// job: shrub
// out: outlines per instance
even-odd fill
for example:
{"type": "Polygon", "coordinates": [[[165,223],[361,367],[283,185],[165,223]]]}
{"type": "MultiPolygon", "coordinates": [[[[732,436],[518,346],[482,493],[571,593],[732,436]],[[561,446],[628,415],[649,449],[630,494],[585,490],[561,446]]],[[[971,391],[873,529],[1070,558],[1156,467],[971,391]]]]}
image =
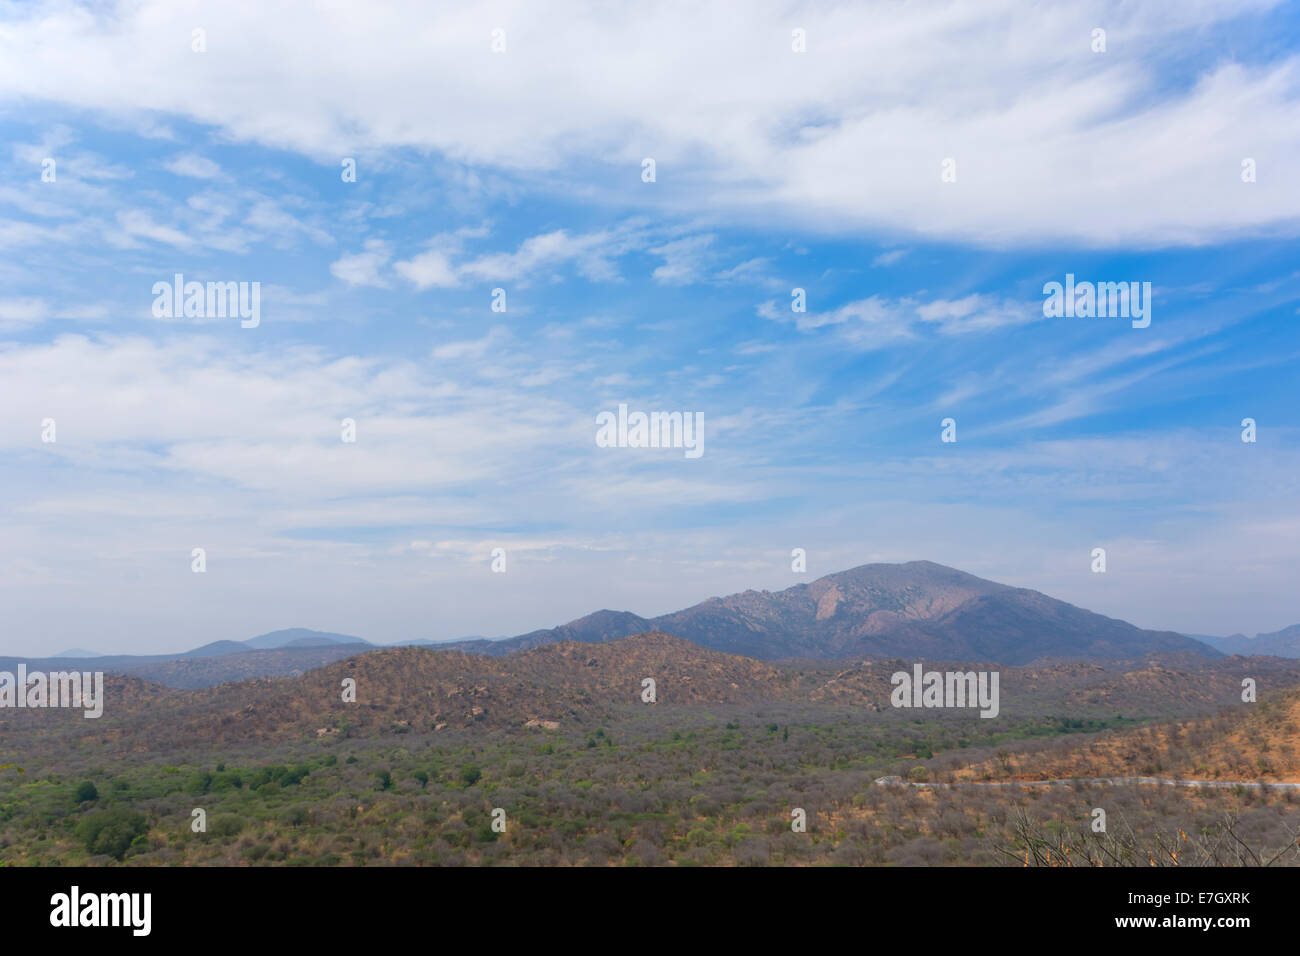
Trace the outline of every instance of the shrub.
{"type": "Polygon", "coordinates": [[[310,815],[306,807],[295,807],[285,812],[282,816],[282,820],[290,827],[297,827],[305,825],[310,822],[310,815]]]}
{"type": "Polygon", "coordinates": [[[76,829],[77,836],[86,846],[90,853],[110,856],[120,861],[137,837],[143,836],[147,830],[147,821],[142,813],[126,809],[111,809],[90,814],[79,823],[76,829]]]}
{"type": "Polygon", "coordinates": [[[214,818],[209,825],[208,833],[212,838],[227,839],[237,836],[245,827],[244,819],[235,815],[223,815],[214,818]]]}
{"type": "Polygon", "coordinates": [[[240,789],[243,785],[243,779],[239,772],[236,771],[232,772],[220,772],[213,776],[208,792],[223,792],[232,789],[240,789]]]}
{"type": "Polygon", "coordinates": [[[96,801],[99,795],[94,783],[90,781],[86,781],[79,785],[75,793],[75,802],[82,803],[96,801]]]}

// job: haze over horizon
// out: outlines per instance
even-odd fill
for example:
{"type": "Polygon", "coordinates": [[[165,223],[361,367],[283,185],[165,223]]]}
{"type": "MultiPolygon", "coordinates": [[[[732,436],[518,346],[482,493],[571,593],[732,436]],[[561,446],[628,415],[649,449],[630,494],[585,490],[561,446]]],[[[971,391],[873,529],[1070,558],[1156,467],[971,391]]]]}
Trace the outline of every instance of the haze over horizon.
{"type": "Polygon", "coordinates": [[[159,654],[296,626],[361,636],[373,642],[524,634],[610,607],[652,617],[745,589],[779,590],[866,563],[928,560],[1152,629],[1215,635],[1268,633],[1300,622],[1300,455],[1295,364],[1300,357],[1300,14],[1269,0],[1160,5],[1074,0],[1027,13],[1021,4],[892,6],[885,26],[869,7],[756,3],[742,22],[717,2],[657,11],[516,3],[439,14],[415,3],[360,10],[230,3],[194,22],[187,6],[148,1],[79,8],[55,1],[0,5],[0,493],[0,651],[34,657],[82,646],[159,654]],[[703,414],[704,453],[596,446],[596,416],[619,407],[703,414]],[[1044,286],[1066,280],[1152,283],[1151,320],[1044,317],[1044,286]],[[155,316],[155,284],[179,275],[198,282],[260,282],[260,319],[155,316]],[[807,53],[791,52],[791,27],[807,30],[807,53]],[[793,548],[807,550],[807,573],[791,571],[793,548]],[[1257,442],[1241,441],[1243,418],[1257,421],[1257,442]],[[955,419],[957,442],[940,442],[944,419],[955,419]],[[1090,570],[1097,547],[1107,550],[1106,574],[1090,570]],[[206,572],[191,572],[193,548],[206,551],[206,572]],[[340,441],[341,420],[355,421],[356,442],[340,441]]]}

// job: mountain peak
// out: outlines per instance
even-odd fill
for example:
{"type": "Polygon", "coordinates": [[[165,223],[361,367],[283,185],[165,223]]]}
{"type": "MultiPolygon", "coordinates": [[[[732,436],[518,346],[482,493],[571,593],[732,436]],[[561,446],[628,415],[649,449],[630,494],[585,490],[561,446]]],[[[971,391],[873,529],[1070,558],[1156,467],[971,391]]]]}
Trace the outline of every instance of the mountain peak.
{"type": "Polygon", "coordinates": [[[898,564],[868,563],[777,591],[751,590],[709,599],[683,610],[647,619],[629,612],[602,610],[556,628],[531,633],[473,649],[493,656],[561,641],[604,642],[646,631],[665,632],[714,650],[766,660],[789,658],[846,659],[892,656],[944,660],[986,660],[1018,665],[1038,658],[1135,659],[1154,654],[1189,652],[1217,657],[1213,648],[1177,633],[1150,631],[1058,601],[1036,591],[997,583],[932,561],[918,560],[898,564]]]}

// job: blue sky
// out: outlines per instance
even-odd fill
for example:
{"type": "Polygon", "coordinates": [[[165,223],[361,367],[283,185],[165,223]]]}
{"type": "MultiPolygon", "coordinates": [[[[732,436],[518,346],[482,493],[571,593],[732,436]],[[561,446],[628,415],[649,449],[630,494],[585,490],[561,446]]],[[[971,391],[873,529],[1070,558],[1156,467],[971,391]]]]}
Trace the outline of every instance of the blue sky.
{"type": "Polygon", "coordinates": [[[781,588],[865,562],[931,559],[1149,626],[1201,633],[1269,631],[1300,621],[1293,592],[1299,536],[1295,363],[1300,354],[1300,67],[1296,7],[1264,3],[1018,5],[758,5],[742,25],[716,4],[612,12],[582,4],[487,5],[443,18],[400,3],[359,13],[237,4],[0,4],[0,364],[0,597],[7,609],[2,651],[35,655],[74,646],[156,653],[293,625],[344,631],[379,641],[520,633],[609,606],[653,615],[746,587],[781,588]],[[595,415],[625,402],[633,409],[702,412],[706,452],[595,447],[595,415]],[[261,321],[154,318],[152,286],[180,271],[189,280],[261,283],[261,321]],[[1044,282],[1079,280],[1151,282],[1152,324],[1139,330],[1122,318],[1044,318],[1044,282]],[[1107,548],[1107,574],[1090,572],[1092,548],[1107,548]],[[808,574],[790,571],[794,547],[808,550],[808,574]],[[340,419],[356,419],[357,443],[340,442],[340,419]],[[207,550],[207,573],[191,573],[191,548],[207,550]],[[1241,442],[1242,418],[1258,421],[1258,442],[1241,442]],[[495,547],[507,549],[507,573],[489,570],[495,547]],[[806,29],[807,53],[791,51],[792,28],[806,29]],[[957,420],[957,443],[939,441],[946,417],[957,420]],[[806,290],[807,312],[791,312],[792,289],[806,290]],[[356,159],[357,182],[342,181],[342,159],[356,159]],[[506,290],[506,312],[491,311],[492,289],[506,290]],[[1257,181],[1242,182],[1242,159],[1255,160],[1257,181]],[[57,441],[41,442],[44,419],[56,420],[57,441]]]}

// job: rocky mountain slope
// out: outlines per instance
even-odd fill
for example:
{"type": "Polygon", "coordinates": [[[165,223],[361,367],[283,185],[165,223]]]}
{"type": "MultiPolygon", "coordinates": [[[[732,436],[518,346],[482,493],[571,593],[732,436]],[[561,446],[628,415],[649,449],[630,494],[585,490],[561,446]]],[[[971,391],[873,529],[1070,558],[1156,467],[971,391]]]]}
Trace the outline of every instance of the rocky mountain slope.
{"type": "Polygon", "coordinates": [[[603,610],[561,626],[499,641],[466,642],[443,646],[493,656],[561,641],[604,642],[648,630],[663,631],[715,650],[769,660],[804,658],[832,660],[880,656],[900,656],[952,660],[985,660],[1018,665],[1042,658],[1137,659],[1154,654],[1192,653],[1213,657],[1220,653],[1203,643],[1173,632],[1143,630],[1123,621],[1096,614],[1028,589],[1010,587],[930,562],[865,565],[776,592],[753,590],[705,601],[684,610],[648,619],[626,612],[603,610]]]}

